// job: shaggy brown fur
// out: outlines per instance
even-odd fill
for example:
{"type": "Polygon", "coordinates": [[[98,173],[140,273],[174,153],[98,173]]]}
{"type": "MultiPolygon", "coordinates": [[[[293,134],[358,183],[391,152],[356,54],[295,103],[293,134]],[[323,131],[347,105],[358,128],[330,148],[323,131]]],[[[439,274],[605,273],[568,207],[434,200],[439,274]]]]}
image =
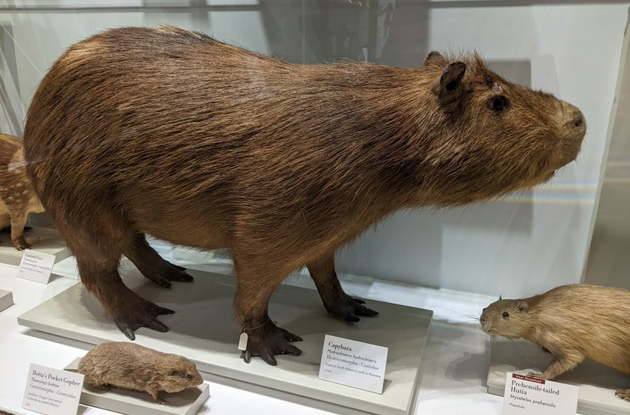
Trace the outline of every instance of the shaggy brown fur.
{"type": "MultiPolygon", "coordinates": [[[[586,358],[614,368],[630,375],[630,291],[607,287],[580,284],[561,286],[541,295],[519,300],[507,300],[501,299],[484,309],[480,321],[485,332],[491,335],[527,339],[543,347],[553,355],[554,359],[544,373],[529,375],[539,379],[552,379],[574,368],[586,358]]],[[[617,396],[630,401],[630,390],[618,390],[617,396]]]]}
{"type": "Polygon", "coordinates": [[[29,213],[39,213],[44,211],[27,175],[25,166],[22,142],[19,138],[11,135],[0,134],[0,229],[11,226],[11,238],[16,249],[21,250],[31,248],[24,238],[24,229],[29,213]]]}
{"type": "Polygon", "coordinates": [[[112,342],[101,344],[95,347],[84,356],[79,363],[78,372],[84,375],[86,383],[98,389],[109,389],[113,387],[146,392],[152,396],[154,400],[162,404],[168,404],[168,402],[158,396],[160,392],[174,393],[202,384],[203,380],[194,363],[179,355],[164,353],[129,342],[112,342]]]}
{"type": "Polygon", "coordinates": [[[189,277],[160,258],[145,242],[145,233],[178,244],[207,249],[230,248],[239,284],[235,300],[237,320],[250,335],[245,360],[256,355],[275,365],[275,354],[301,352],[288,342],[300,338],[277,327],[268,319],[267,308],[271,293],[290,271],[307,265],[327,310],[335,317],[352,321],[377,314],[344,293],[334,272],[334,252],[380,219],[404,207],[462,205],[540,183],[577,156],[586,128],[578,109],[552,96],[514,85],[488,70],[478,56],[465,55],[453,62],[434,52],[419,69],[403,69],[364,63],[296,65],[227,45],[203,35],[171,27],[114,29],[73,45],[52,67],[42,82],[29,109],[25,135],[28,170],[44,204],[76,256],[82,280],[131,339],[136,328],[168,329],[154,317],[170,311],[139,298],[124,285],[116,269],[121,253],[131,259],[146,277],[167,283],[189,277]]]}

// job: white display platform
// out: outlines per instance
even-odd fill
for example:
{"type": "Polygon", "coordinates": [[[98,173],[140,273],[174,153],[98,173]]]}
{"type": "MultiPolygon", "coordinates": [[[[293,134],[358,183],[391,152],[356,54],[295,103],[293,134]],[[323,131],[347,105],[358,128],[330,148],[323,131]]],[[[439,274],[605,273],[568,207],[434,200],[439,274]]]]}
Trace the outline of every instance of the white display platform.
{"type": "MultiPolygon", "coordinates": [[[[39,227],[35,227],[24,233],[25,239],[28,243],[32,245],[32,250],[40,252],[55,255],[55,263],[71,256],[71,252],[66,246],[66,244],[59,232],[55,229],[39,227]]],[[[23,255],[23,251],[18,251],[14,246],[11,240],[10,232],[2,232],[0,235],[0,263],[11,265],[19,266],[23,255]]]]}
{"type": "Polygon", "coordinates": [[[12,293],[9,291],[0,290],[0,311],[2,311],[11,306],[14,304],[13,299],[12,293]]]}
{"type": "Polygon", "coordinates": [[[188,261],[194,264],[205,264],[212,263],[216,259],[215,255],[213,251],[204,251],[186,247],[179,246],[175,246],[172,250],[171,255],[175,258],[179,260],[188,261]]]}
{"type": "MultiPolygon", "coordinates": [[[[374,318],[363,317],[358,324],[344,322],[331,318],[323,308],[317,292],[304,288],[282,285],[276,290],[269,308],[270,316],[280,326],[302,337],[305,340],[296,344],[303,352],[301,356],[278,356],[278,367],[270,366],[257,358],[247,365],[240,358],[237,343],[240,331],[233,319],[234,277],[188,270],[195,278],[194,283],[175,283],[171,289],[160,288],[134,270],[126,273],[125,281],[133,290],[147,299],[176,311],[174,315],[161,316],[160,320],[172,328],[169,333],[160,333],[141,328],[137,334],[137,343],[165,352],[180,354],[195,362],[199,370],[211,374],[210,378],[222,377],[294,394],[304,397],[371,413],[390,415],[409,414],[413,410],[420,366],[432,315],[430,311],[370,300],[368,306],[380,312],[381,316],[374,318]],[[325,334],[389,347],[384,393],[380,395],[324,381],[317,379],[325,334]]],[[[93,344],[126,339],[95,299],[85,291],[81,285],[76,285],[19,317],[19,324],[41,331],[93,344]]]]}
{"type": "MultiPolygon", "coordinates": [[[[195,415],[203,405],[209,397],[209,385],[204,383],[199,386],[176,393],[161,393],[160,397],[168,402],[168,405],[161,405],[153,400],[149,394],[145,393],[114,388],[110,391],[98,390],[84,383],[80,399],[80,404],[105,409],[129,415],[195,415]]],[[[81,358],[77,358],[64,369],[77,372],[81,358]]]]}
{"type": "MultiPolygon", "coordinates": [[[[574,370],[557,377],[554,381],[575,385],[579,387],[578,412],[585,415],[605,415],[630,414],[630,403],[615,397],[615,390],[630,388],[630,376],[600,364],[586,360],[574,370]]],[[[503,396],[505,386],[506,372],[513,372],[525,375],[533,371],[542,373],[552,359],[551,354],[544,352],[540,346],[527,341],[516,341],[500,338],[494,338],[491,344],[491,353],[490,368],[488,376],[488,393],[503,396]]]]}

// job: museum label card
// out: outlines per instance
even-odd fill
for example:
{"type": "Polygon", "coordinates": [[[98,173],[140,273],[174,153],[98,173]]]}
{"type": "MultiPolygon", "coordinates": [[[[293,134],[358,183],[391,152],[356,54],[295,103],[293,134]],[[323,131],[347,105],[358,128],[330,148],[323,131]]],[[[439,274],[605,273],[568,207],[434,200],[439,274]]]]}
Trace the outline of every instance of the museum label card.
{"type": "Polygon", "coordinates": [[[22,407],[26,409],[48,415],[68,415],[77,413],[81,394],[84,376],[82,374],[49,368],[35,364],[31,364],[29,371],[22,407]]]}
{"type": "Polygon", "coordinates": [[[319,375],[320,379],[353,387],[381,394],[383,390],[388,348],[329,335],[325,335],[319,375]]]}
{"type": "Polygon", "coordinates": [[[21,278],[45,284],[48,284],[55,261],[55,255],[44,253],[26,249],[23,254],[20,265],[18,269],[17,276],[21,278]]]}
{"type": "Polygon", "coordinates": [[[578,395],[579,387],[551,381],[539,380],[508,372],[506,376],[506,385],[504,395],[503,415],[525,415],[529,414],[544,415],[575,415],[577,411],[578,395]]]}

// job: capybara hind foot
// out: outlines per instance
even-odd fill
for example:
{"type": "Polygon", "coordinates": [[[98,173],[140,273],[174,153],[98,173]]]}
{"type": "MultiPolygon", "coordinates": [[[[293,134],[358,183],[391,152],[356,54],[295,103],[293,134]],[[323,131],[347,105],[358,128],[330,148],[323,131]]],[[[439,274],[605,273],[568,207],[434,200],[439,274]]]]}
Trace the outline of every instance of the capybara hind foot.
{"type": "Polygon", "coordinates": [[[159,315],[174,314],[173,310],[161,307],[138,296],[134,294],[121,301],[115,316],[113,316],[114,321],[119,330],[131,340],[135,340],[135,336],[134,332],[139,328],[144,327],[161,332],[166,332],[170,329],[165,325],[156,319],[159,315]]]}
{"type": "Polygon", "coordinates": [[[166,263],[169,265],[169,269],[165,270],[165,272],[158,274],[150,274],[144,275],[149,279],[159,285],[165,288],[170,288],[172,285],[171,281],[182,282],[191,282],[195,279],[184,271],[178,268],[182,268],[169,263],[166,263]]]}
{"type": "Polygon", "coordinates": [[[353,298],[342,292],[342,297],[338,300],[328,302],[324,304],[329,314],[338,319],[345,320],[343,321],[357,322],[361,319],[357,316],[373,317],[378,316],[378,312],[374,310],[367,308],[363,300],[353,298]]]}
{"type": "Polygon", "coordinates": [[[246,363],[250,363],[252,357],[261,357],[267,364],[275,366],[277,362],[274,356],[282,354],[292,354],[297,356],[301,355],[302,351],[289,342],[301,341],[302,338],[283,329],[278,327],[270,321],[260,327],[247,332],[248,340],[246,350],[242,352],[241,356],[246,363]]]}
{"type": "Polygon", "coordinates": [[[141,273],[147,278],[159,285],[165,288],[171,288],[171,281],[187,282],[191,282],[194,278],[185,272],[185,268],[172,264],[161,257],[148,243],[143,233],[134,233],[124,248],[123,253],[127,258],[133,262],[141,273]]]}
{"type": "Polygon", "coordinates": [[[621,389],[616,391],[615,396],[619,398],[630,402],[630,389],[621,389]]]}
{"type": "Polygon", "coordinates": [[[171,263],[167,261],[168,263],[169,264],[177,269],[181,271],[185,271],[188,270],[184,267],[171,263]]]}

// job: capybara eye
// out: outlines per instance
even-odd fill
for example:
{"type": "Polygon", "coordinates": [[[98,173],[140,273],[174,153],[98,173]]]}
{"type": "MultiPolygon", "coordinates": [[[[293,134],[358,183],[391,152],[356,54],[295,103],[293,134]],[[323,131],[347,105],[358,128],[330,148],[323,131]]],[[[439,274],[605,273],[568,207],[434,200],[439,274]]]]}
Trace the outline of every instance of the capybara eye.
{"type": "Polygon", "coordinates": [[[509,317],[509,313],[508,312],[504,312],[503,314],[503,318],[506,319],[510,318],[509,317]]]}
{"type": "Polygon", "coordinates": [[[506,97],[502,96],[498,96],[494,98],[493,97],[491,104],[493,110],[497,112],[500,112],[506,109],[508,105],[508,101],[506,97]]]}

